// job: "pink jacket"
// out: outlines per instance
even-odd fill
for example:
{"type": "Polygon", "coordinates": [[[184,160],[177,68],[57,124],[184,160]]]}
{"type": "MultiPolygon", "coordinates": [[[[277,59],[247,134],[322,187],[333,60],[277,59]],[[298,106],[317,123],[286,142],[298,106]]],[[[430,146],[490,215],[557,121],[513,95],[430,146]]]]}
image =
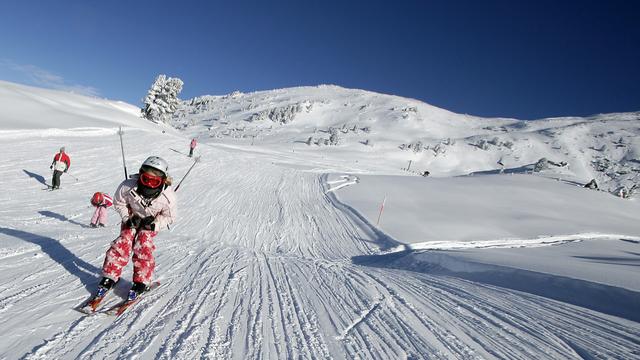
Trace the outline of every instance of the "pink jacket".
{"type": "Polygon", "coordinates": [[[149,216],[155,216],[154,221],[156,232],[174,222],[177,212],[177,207],[175,193],[171,188],[167,188],[162,191],[160,195],[148,203],[139,195],[135,191],[137,184],[137,176],[122,182],[116,191],[113,202],[115,209],[120,215],[123,222],[127,221],[130,216],[137,215],[142,218],[149,216]]]}
{"type": "MultiPolygon", "coordinates": [[[[103,199],[101,203],[97,205],[98,206],[103,206],[107,208],[112,206],[113,204],[113,200],[109,195],[105,193],[101,193],[103,199]]],[[[94,206],[96,206],[96,205],[94,203],[94,206]]],[[[93,202],[93,199],[92,200],[93,202]]]]}
{"type": "Polygon", "coordinates": [[[190,148],[194,149],[196,147],[197,143],[196,139],[195,138],[193,139],[192,140],[190,144],[190,148]]]}

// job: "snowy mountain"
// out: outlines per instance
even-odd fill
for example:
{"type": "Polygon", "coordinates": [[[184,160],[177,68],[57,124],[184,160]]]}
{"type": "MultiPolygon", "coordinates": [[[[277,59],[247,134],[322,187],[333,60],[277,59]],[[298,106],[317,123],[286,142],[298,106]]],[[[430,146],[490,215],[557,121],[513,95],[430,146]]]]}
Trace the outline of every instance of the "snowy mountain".
{"type": "Polygon", "coordinates": [[[452,176],[500,170],[504,166],[505,172],[523,172],[534,169],[534,164],[544,158],[541,170],[583,183],[595,179],[601,188],[617,195],[621,191],[631,194],[640,181],[640,112],[598,115],[586,118],[560,118],[525,121],[510,119],[489,119],[452,113],[415,100],[365,91],[324,85],[316,87],[305,87],[248,93],[235,92],[225,96],[204,96],[184,101],[174,118],[173,124],[195,136],[210,137],[224,143],[239,144],[238,140],[273,147],[294,149],[308,157],[324,156],[357,160],[360,166],[354,166],[350,171],[368,171],[372,168],[393,174],[403,167],[418,173],[428,170],[432,176],[452,176]],[[560,169],[552,164],[568,164],[560,169]]]}
{"type": "MultiPolygon", "coordinates": [[[[5,149],[0,165],[0,311],[0,359],[222,359],[299,358],[450,359],[566,359],[599,358],[633,359],[640,356],[640,222],[640,202],[581,187],[592,177],[608,189],[633,179],[638,157],[638,114],[609,114],[586,119],[549,119],[526,122],[510,119],[485,119],[451,113],[414,100],[328,86],[202,97],[184,102],[172,122],[181,130],[140,119],[137,107],[112,101],[0,82],[0,138],[5,149]],[[88,201],[96,190],[112,194],[124,177],[118,129],[121,125],[127,170],[133,174],[149,154],[167,159],[170,173],[178,182],[194,163],[186,155],[191,137],[198,137],[198,162],[177,192],[179,216],[175,224],[155,237],[156,278],[162,285],[117,319],[101,313],[90,317],[73,310],[96,289],[106,249],[119,233],[119,215],[110,210],[107,228],[88,227],[94,209],[88,201]],[[60,190],[48,191],[51,157],[63,145],[72,159],[60,190]],[[529,173],[543,156],[551,161],[538,164],[538,172],[529,173]],[[415,176],[428,168],[430,177],[415,176]],[[503,174],[495,163],[502,158],[503,174]]],[[[132,269],[129,264],[104,307],[120,302],[131,286],[132,269]]]]}

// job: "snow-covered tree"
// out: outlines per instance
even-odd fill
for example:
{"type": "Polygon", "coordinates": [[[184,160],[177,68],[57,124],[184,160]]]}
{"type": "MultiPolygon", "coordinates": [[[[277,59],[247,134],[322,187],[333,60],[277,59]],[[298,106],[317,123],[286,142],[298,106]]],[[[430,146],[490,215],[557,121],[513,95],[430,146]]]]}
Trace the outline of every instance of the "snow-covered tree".
{"type": "Polygon", "coordinates": [[[422,142],[420,141],[415,141],[408,145],[410,146],[407,146],[415,152],[413,153],[418,153],[423,151],[424,150],[424,146],[422,142]]]}
{"type": "Polygon", "coordinates": [[[434,156],[438,156],[439,154],[443,154],[446,152],[446,148],[442,143],[438,143],[440,144],[437,144],[433,147],[431,149],[433,152],[434,156]]]}
{"type": "Polygon", "coordinates": [[[542,157],[544,158],[539,159],[534,166],[533,172],[538,172],[549,169],[549,162],[546,158],[542,157]]]}
{"type": "Polygon", "coordinates": [[[500,146],[501,143],[499,138],[497,137],[496,137],[492,138],[492,139],[488,141],[488,143],[493,145],[496,146],[500,146]]]}
{"type": "Polygon", "coordinates": [[[170,115],[175,112],[179,103],[178,95],[181,91],[184,83],[180,78],[168,78],[163,73],[156,78],[154,83],[149,90],[147,95],[143,101],[144,105],[142,112],[142,116],[147,119],[156,122],[162,121],[165,122],[169,119],[170,115]]]}
{"type": "Polygon", "coordinates": [[[452,146],[455,145],[456,141],[454,139],[448,138],[444,140],[443,139],[441,143],[448,146],[452,146]]]}
{"type": "Polygon", "coordinates": [[[475,146],[483,150],[488,150],[489,148],[489,144],[486,140],[482,139],[475,144],[475,146]]]}
{"type": "Polygon", "coordinates": [[[340,137],[339,137],[337,132],[334,133],[330,135],[329,141],[331,145],[338,145],[340,141],[340,137]]]}

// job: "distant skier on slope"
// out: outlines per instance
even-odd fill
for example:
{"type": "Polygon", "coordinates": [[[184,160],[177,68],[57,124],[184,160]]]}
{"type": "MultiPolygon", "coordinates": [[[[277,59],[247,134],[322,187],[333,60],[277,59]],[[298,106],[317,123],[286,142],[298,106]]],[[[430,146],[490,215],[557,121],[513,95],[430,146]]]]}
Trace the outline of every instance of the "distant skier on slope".
{"type": "Polygon", "coordinates": [[[174,191],[170,188],[171,179],[168,175],[168,164],[163,158],[152,156],[146,159],[141,166],[138,175],[124,181],[119,186],[114,196],[114,205],[116,210],[122,218],[121,232],[119,237],[113,241],[106,254],[102,270],[104,276],[98,287],[97,296],[101,298],[119,279],[123,268],[127,265],[130,255],[133,249],[133,285],[129,293],[128,300],[134,300],[142,293],[148,290],[155,266],[155,261],[153,255],[155,248],[153,241],[159,230],[174,222],[176,214],[176,200],[174,191]]]}
{"type": "Polygon", "coordinates": [[[52,185],[51,188],[52,190],[59,189],[60,185],[60,178],[63,172],[66,173],[70,167],[70,158],[65,152],[65,148],[64,146],[59,149],[59,152],[55,154],[52,162],[49,169],[53,169],[52,185]]]}
{"type": "Polygon", "coordinates": [[[193,152],[197,144],[197,142],[196,138],[193,138],[190,143],[190,148],[189,157],[191,157],[193,156],[193,152]]]}
{"type": "Polygon", "coordinates": [[[108,213],[107,208],[113,205],[113,200],[108,194],[100,192],[96,192],[92,197],[91,204],[96,207],[94,214],[92,217],[90,225],[93,228],[100,227],[104,227],[106,224],[108,213]]]}

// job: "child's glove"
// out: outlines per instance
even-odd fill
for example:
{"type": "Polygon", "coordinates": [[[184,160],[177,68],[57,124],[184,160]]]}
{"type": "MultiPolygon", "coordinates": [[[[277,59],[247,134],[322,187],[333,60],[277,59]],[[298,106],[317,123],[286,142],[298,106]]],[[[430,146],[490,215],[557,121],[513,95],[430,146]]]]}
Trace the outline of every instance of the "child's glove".
{"type": "Polygon", "coordinates": [[[140,227],[146,230],[156,231],[155,230],[155,225],[153,222],[155,221],[155,217],[153,216],[148,216],[143,219],[142,219],[140,223],[140,227]]]}
{"type": "Polygon", "coordinates": [[[135,229],[139,228],[142,220],[139,216],[135,215],[133,215],[126,220],[124,224],[126,228],[135,229]]]}

